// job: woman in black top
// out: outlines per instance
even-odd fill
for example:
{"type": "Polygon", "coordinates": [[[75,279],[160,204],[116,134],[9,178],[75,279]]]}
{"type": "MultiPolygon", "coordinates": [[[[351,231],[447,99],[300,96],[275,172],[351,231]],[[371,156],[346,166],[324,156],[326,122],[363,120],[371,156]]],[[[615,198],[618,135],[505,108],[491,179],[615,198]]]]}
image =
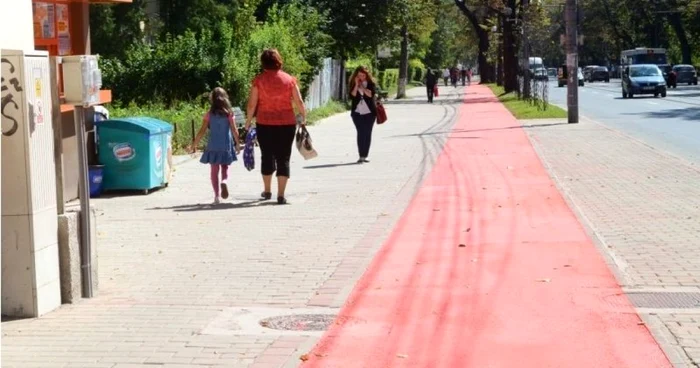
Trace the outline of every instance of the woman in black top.
{"type": "Polygon", "coordinates": [[[376,105],[375,101],[376,89],[376,85],[372,77],[367,68],[360,66],[355,70],[350,79],[349,87],[352,100],[351,111],[351,116],[356,127],[357,131],[357,143],[359,156],[358,163],[368,163],[367,156],[368,158],[371,143],[372,131],[376,117],[376,105]]]}

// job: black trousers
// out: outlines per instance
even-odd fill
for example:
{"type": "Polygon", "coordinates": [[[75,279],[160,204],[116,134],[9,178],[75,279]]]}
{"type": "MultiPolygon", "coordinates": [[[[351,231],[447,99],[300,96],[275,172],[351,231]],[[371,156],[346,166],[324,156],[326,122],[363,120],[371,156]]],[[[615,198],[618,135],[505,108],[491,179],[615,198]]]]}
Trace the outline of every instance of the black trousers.
{"type": "Polygon", "coordinates": [[[374,113],[363,115],[353,112],[351,115],[353,121],[356,127],[357,133],[357,144],[359,157],[363,158],[367,158],[369,154],[372,136],[372,132],[376,117],[374,113]]]}
{"type": "Polygon", "coordinates": [[[258,143],[261,151],[261,174],[267,176],[277,172],[277,176],[290,177],[290,158],[296,131],[296,125],[266,125],[258,123],[256,127],[258,143]]]}
{"type": "Polygon", "coordinates": [[[435,86],[433,85],[428,85],[426,86],[427,92],[428,102],[433,102],[434,94],[434,90],[435,86]]]}

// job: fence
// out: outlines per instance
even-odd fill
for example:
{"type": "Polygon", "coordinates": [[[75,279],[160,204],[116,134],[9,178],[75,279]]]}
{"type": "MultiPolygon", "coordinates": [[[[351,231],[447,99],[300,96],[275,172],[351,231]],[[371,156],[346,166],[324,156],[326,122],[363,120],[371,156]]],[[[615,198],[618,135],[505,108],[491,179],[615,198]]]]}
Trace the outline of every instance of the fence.
{"type": "Polygon", "coordinates": [[[310,86],[307,95],[305,103],[308,110],[311,110],[323,106],[332,99],[339,99],[344,96],[345,82],[345,78],[342,72],[342,66],[339,60],[335,60],[328,58],[324,60],[323,67],[310,86]]]}

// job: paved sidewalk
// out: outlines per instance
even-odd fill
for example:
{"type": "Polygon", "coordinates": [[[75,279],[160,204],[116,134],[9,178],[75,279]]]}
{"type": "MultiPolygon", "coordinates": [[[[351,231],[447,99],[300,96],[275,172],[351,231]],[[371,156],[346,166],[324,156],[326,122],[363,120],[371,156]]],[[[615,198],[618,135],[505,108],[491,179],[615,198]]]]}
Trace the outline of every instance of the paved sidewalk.
{"type": "Polygon", "coordinates": [[[336,314],[354,283],[407,204],[421,180],[430,169],[452,125],[464,89],[441,88],[441,95],[432,106],[424,102],[424,88],[409,91],[419,98],[387,104],[389,123],[376,127],[369,165],[353,165],[356,158],[354,127],[347,114],[335,116],[310,129],[320,157],[306,163],[294,152],[289,192],[289,207],[256,202],[261,188],[259,172],[247,173],[240,163],[232,168],[230,189],[232,200],[212,209],[208,204],[213,200],[206,167],[193,160],[178,166],[169,188],[151,194],[105,198],[93,201],[98,210],[99,296],[76,305],[67,305],[40,319],[2,322],[2,367],[31,368],[76,367],[83,368],[172,367],[265,367],[296,366],[300,355],[312,347],[321,333],[278,331],[259,327],[259,317],[306,313],[336,314]]]}
{"type": "Polygon", "coordinates": [[[680,368],[700,366],[700,170],[692,164],[653,148],[619,132],[587,119],[581,119],[579,124],[571,125],[564,122],[523,122],[531,126],[527,131],[541,158],[579,216],[599,241],[602,252],[609,255],[612,267],[617,270],[618,279],[675,365],[680,368]]]}

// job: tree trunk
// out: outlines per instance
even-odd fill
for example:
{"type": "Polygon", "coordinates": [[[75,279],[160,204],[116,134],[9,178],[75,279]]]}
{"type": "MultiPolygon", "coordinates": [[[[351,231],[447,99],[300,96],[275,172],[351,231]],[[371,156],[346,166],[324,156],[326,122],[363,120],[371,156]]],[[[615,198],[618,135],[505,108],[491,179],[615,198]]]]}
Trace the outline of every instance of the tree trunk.
{"type": "Polygon", "coordinates": [[[492,65],[488,61],[487,54],[489,47],[489,38],[487,32],[477,32],[479,39],[478,61],[479,65],[480,83],[493,83],[495,80],[494,69],[492,65]]]}
{"type": "Polygon", "coordinates": [[[408,76],[408,61],[409,57],[408,52],[408,42],[409,44],[407,25],[403,25],[401,29],[401,39],[400,54],[399,77],[397,94],[396,99],[406,98],[406,88],[408,76]]]}
{"type": "Polygon", "coordinates": [[[520,19],[523,25],[523,31],[521,37],[521,41],[519,45],[522,51],[523,61],[519,69],[522,70],[523,85],[522,86],[522,98],[529,100],[531,97],[531,85],[529,59],[530,55],[529,53],[530,47],[527,11],[529,3],[529,0],[522,0],[520,6],[520,19]]]}
{"type": "Polygon", "coordinates": [[[682,64],[692,64],[692,49],[690,45],[688,40],[687,35],[683,26],[681,17],[680,13],[670,13],[668,16],[669,23],[674,30],[676,34],[680,47],[682,55],[682,64]]]}
{"type": "Polygon", "coordinates": [[[468,8],[463,0],[454,0],[456,5],[460,10],[468,19],[472,25],[479,39],[479,51],[478,58],[480,79],[480,83],[493,83],[495,79],[493,66],[488,62],[487,53],[490,46],[489,37],[489,33],[482,28],[479,21],[474,13],[468,8]]]}
{"type": "MultiPolygon", "coordinates": [[[[495,78],[496,84],[499,86],[503,86],[503,43],[501,38],[501,42],[498,44],[497,53],[497,58],[495,72],[496,73],[495,78]]],[[[502,39],[503,32],[502,23],[500,17],[497,23],[497,28],[498,34],[500,34],[502,39]]]]}
{"type": "Polygon", "coordinates": [[[508,17],[510,18],[503,23],[503,65],[504,89],[506,93],[515,92],[518,88],[517,74],[518,66],[516,50],[514,43],[514,32],[513,21],[507,21],[514,17],[508,17]]]}

